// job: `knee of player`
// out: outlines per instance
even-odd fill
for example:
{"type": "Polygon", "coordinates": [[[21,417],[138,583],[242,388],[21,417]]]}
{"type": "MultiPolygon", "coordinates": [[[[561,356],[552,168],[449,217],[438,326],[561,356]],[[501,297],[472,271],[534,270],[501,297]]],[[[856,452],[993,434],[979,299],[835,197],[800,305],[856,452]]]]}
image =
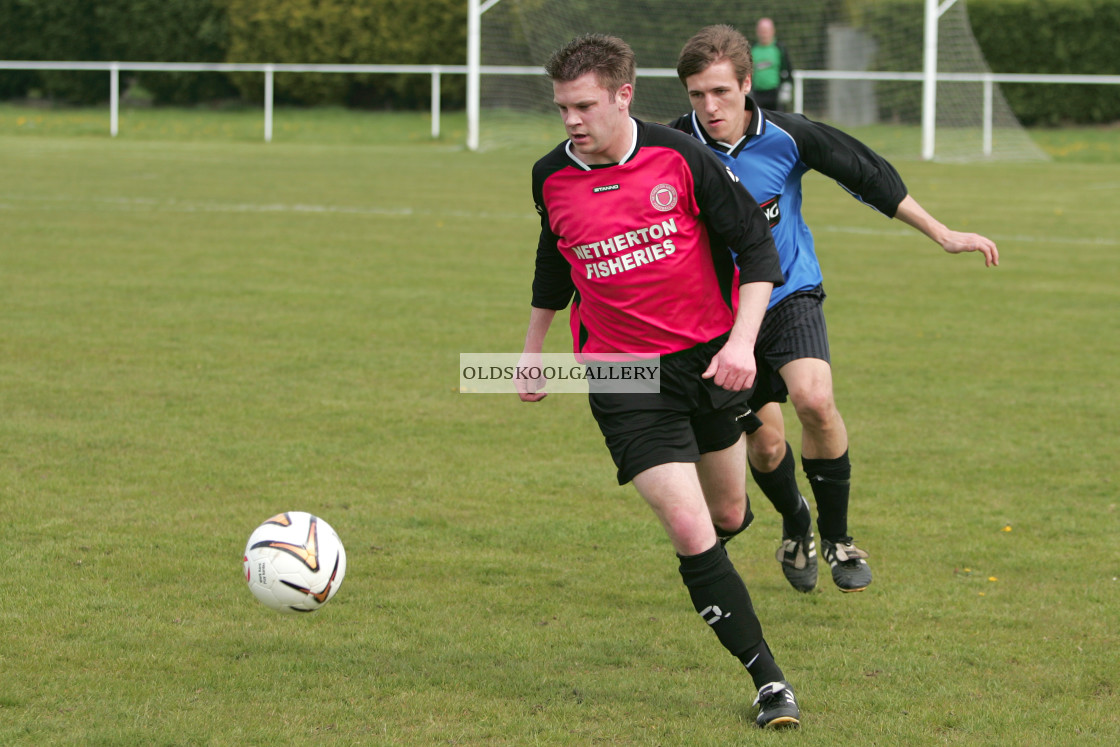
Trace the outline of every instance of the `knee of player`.
{"type": "Polygon", "coordinates": [[[746,505],[745,494],[740,493],[738,502],[725,502],[718,506],[711,508],[711,521],[723,531],[732,531],[740,527],[744,522],[746,511],[746,505]]]}
{"type": "Polygon", "coordinates": [[[839,419],[839,414],[832,393],[827,390],[806,391],[793,403],[800,421],[805,427],[826,428],[833,427],[839,419]]]}
{"type": "Polygon", "coordinates": [[[678,550],[686,554],[693,554],[705,551],[715,542],[715,535],[711,517],[706,511],[702,514],[688,510],[671,510],[665,512],[663,518],[667,530],[678,546],[678,550]]]}
{"type": "Polygon", "coordinates": [[[777,468],[785,456],[786,446],[786,440],[784,434],[772,428],[764,427],[749,436],[748,441],[748,452],[751,465],[763,472],[769,472],[777,468]]]}

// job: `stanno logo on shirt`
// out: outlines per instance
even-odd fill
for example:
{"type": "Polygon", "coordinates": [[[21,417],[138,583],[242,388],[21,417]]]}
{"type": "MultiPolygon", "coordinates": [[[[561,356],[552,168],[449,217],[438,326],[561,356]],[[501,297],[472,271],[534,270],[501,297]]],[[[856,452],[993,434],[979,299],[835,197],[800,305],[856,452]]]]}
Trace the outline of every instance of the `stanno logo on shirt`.
{"type": "Polygon", "coordinates": [[[618,190],[620,189],[620,184],[614,184],[594,187],[592,191],[595,193],[599,193],[618,190]]]}
{"type": "Polygon", "coordinates": [[[676,190],[672,185],[665,183],[660,183],[651,190],[650,197],[650,201],[653,207],[662,212],[667,212],[675,207],[678,201],[678,195],[676,190]]]}
{"type": "Polygon", "coordinates": [[[760,207],[768,221],[770,227],[772,228],[780,222],[780,207],[778,201],[781,196],[777,196],[761,204],[760,207]]]}

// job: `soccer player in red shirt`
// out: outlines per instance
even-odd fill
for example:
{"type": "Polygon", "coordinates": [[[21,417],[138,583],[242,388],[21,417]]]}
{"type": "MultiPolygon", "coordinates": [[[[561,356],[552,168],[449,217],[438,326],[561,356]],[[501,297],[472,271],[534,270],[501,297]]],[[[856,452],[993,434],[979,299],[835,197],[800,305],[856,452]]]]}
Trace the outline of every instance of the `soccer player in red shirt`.
{"type": "MultiPolygon", "coordinates": [[[[746,484],[744,433],[760,426],[748,404],[756,373],[754,343],[772,288],[784,282],[766,218],[752,197],[702,143],[679,132],[632,118],[629,111],[634,92],[635,62],[631,48],[616,37],[591,35],[578,38],[553,54],[546,67],[568,138],[533,166],[533,196],[541,220],[530,318],[521,361],[528,368],[540,360],[544,339],[557,311],[569,305],[575,353],[587,362],[653,357],[660,359],[660,391],[644,393],[591,392],[588,402],[618,469],[619,485],[631,481],[661,522],[679,558],[679,569],[695,608],[723,645],[744,664],[759,691],[756,723],[762,727],[797,727],[800,715],[793,691],[770,651],[746,587],[721,542],[746,528],[752,517],[744,499],[746,484]]],[[[520,399],[536,403],[546,396],[537,380],[517,380],[520,399]]]]}

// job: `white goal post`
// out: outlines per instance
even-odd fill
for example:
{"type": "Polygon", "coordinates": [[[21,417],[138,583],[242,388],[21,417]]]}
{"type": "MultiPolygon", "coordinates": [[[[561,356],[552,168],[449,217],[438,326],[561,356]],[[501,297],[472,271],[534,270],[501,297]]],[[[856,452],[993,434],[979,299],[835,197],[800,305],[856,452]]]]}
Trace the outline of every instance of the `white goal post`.
{"type": "Polygon", "coordinates": [[[936,95],[939,23],[941,16],[958,0],[945,0],[940,6],[937,0],[925,0],[924,15],[923,68],[922,97],[922,141],[921,156],[923,160],[933,160],[935,153],[936,113],[936,95]]]}

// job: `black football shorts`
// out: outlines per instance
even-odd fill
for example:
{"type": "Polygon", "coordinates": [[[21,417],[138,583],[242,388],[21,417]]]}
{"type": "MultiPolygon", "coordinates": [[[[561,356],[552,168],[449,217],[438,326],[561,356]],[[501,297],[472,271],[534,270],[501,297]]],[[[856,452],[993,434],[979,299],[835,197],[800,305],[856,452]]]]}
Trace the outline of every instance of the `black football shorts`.
{"type": "Polygon", "coordinates": [[[759,374],[750,403],[756,411],[769,402],[785,402],[788,397],[788,390],[778,371],[791,361],[807,358],[815,358],[830,362],[830,351],[823,306],[826,295],[821,286],[793,293],[768,310],[761,324],[755,350],[759,374]]]}
{"type": "Polygon", "coordinates": [[[750,391],[736,392],[727,391],[701,376],[728,338],[724,335],[711,341],[661,358],[660,393],[636,394],[595,393],[589,395],[590,406],[617,468],[617,477],[620,485],[627,483],[636,475],[652,467],[673,462],[698,462],[701,454],[722,450],[734,445],[744,432],[753,433],[762,423],[749,407],[750,391]]]}

